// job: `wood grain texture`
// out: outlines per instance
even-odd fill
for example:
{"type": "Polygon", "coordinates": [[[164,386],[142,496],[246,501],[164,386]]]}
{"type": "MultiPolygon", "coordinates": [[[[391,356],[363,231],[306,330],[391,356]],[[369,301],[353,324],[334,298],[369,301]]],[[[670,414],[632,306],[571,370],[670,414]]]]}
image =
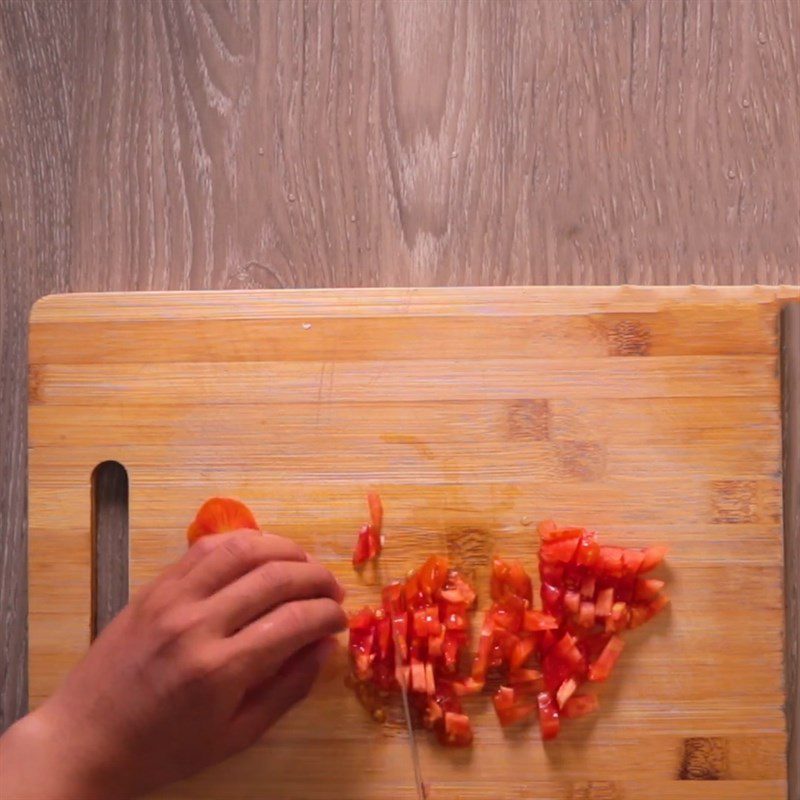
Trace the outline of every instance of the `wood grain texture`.
{"type": "Polygon", "coordinates": [[[782,343],[783,450],[784,494],[785,608],[786,623],[785,666],[787,694],[787,706],[789,783],[790,791],[800,794],[800,681],[797,676],[800,669],[800,585],[796,578],[800,571],[800,305],[792,304],[783,310],[781,323],[782,343]]]}
{"type": "MultiPolygon", "coordinates": [[[[798,80],[798,9],[791,0],[745,2],[446,3],[392,2],[217,3],[0,0],[0,681],[0,727],[6,726],[26,708],[25,633],[26,318],[32,301],[46,293],[81,290],[546,283],[798,283],[800,279],[798,80]]],[[[624,347],[639,346],[635,337],[622,334],[624,347]]]]}
{"type": "MultiPolygon", "coordinates": [[[[665,797],[714,798],[709,782],[724,781],[733,797],[743,783],[762,800],[785,797],[787,788],[784,665],[793,668],[784,622],[782,510],[780,312],[787,301],[800,308],[800,286],[775,288],[540,288],[69,295],[46,298],[33,309],[30,342],[30,702],[39,703],[89,644],[92,633],[92,544],[84,525],[93,466],[110,458],[126,466],[130,481],[130,586],[136,590],[185,550],[184,526],[205,497],[226,492],[243,498],[267,528],[295,539],[338,575],[352,609],[378,601],[379,584],[416,566],[431,552],[445,552],[474,579],[484,609],[491,556],[497,552],[535,566],[534,521],[547,516],[592,527],[621,545],[659,541],[672,549],[666,572],[673,610],[632,636],[618,673],[601,692],[601,714],[565,728],[557,747],[541,748],[536,730],[502,732],[487,701],[470,702],[479,744],[471,753],[446,751],[422,736],[422,760],[431,798],[635,797],[644,778],[665,797]],[[386,544],[376,580],[355,575],[349,558],[369,487],[378,488],[384,501],[386,544]],[[229,350],[194,346],[216,322],[224,323],[229,350]],[[737,313],[748,336],[735,333],[737,313]],[[79,363],[69,363],[69,341],[79,363]]],[[[313,695],[250,753],[158,795],[165,798],[260,797],[267,782],[273,798],[395,798],[410,788],[404,723],[375,724],[344,685],[342,652],[313,695]]],[[[794,374],[791,360],[783,371],[784,389],[794,374]]]]}

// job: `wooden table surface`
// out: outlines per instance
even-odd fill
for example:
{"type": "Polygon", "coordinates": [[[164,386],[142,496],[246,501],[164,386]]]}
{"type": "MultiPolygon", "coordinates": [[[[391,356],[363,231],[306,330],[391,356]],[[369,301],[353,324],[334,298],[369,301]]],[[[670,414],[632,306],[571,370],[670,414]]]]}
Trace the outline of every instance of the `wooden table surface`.
{"type": "Polygon", "coordinates": [[[48,292],[400,285],[634,283],[800,283],[800,7],[789,0],[764,1],[444,2],[77,2],[0,0],[0,664],[0,724],[7,725],[25,710],[26,526],[26,319],[32,301],[48,292]]]}

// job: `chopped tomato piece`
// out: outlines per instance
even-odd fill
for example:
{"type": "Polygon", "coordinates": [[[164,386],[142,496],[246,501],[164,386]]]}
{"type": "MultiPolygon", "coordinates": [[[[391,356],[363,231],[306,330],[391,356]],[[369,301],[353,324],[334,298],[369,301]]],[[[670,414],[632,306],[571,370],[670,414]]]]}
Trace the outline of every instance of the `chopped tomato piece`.
{"type": "Polygon", "coordinates": [[[382,503],[379,495],[375,492],[369,492],[367,495],[370,517],[370,523],[379,533],[382,529],[383,513],[382,503]]]}
{"type": "Polygon", "coordinates": [[[574,693],[577,688],[577,681],[573,678],[568,678],[560,686],[557,693],[556,698],[559,708],[562,708],[574,693]]]}
{"type": "Polygon", "coordinates": [[[522,626],[525,631],[535,632],[549,630],[554,630],[558,628],[558,623],[554,616],[538,611],[531,610],[525,612],[522,626]]]}
{"type": "Polygon", "coordinates": [[[532,601],[532,584],[529,576],[520,563],[493,558],[490,591],[492,599],[498,601],[504,599],[509,595],[515,596],[523,600],[532,601]]]}
{"type": "Polygon", "coordinates": [[[564,595],[564,605],[567,610],[573,613],[578,613],[580,607],[581,599],[580,592],[573,590],[568,590],[564,595]]]}
{"type": "Polygon", "coordinates": [[[577,548],[575,561],[577,565],[591,567],[598,561],[600,553],[600,548],[593,533],[587,533],[581,537],[580,541],[577,548]]]}
{"type": "Polygon", "coordinates": [[[473,740],[473,732],[469,718],[465,714],[452,712],[447,711],[444,716],[443,734],[439,737],[443,744],[454,746],[469,746],[473,740]]]}
{"type": "Polygon", "coordinates": [[[662,562],[668,550],[665,546],[652,546],[645,549],[642,563],[639,568],[639,572],[643,573],[652,570],[662,562]]]}
{"type": "Polygon", "coordinates": [[[639,578],[636,583],[635,594],[635,599],[643,601],[650,601],[656,598],[665,585],[665,581],[654,579],[645,579],[639,578]]]}
{"type": "Polygon", "coordinates": [[[572,561],[581,540],[578,538],[569,538],[567,539],[558,539],[543,543],[540,549],[540,557],[544,563],[568,563],[572,561]]]}
{"type": "Polygon", "coordinates": [[[644,560],[644,551],[637,548],[627,548],[623,550],[623,565],[628,572],[634,574],[639,571],[644,560]]]}
{"type": "Polygon", "coordinates": [[[596,696],[591,694],[573,694],[565,703],[561,709],[562,716],[569,718],[578,718],[593,712],[597,710],[600,705],[596,696]]]}
{"type": "Polygon", "coordinates": [[[542,673],[535,669],[529,668],[512,668],[508,674],[508,681],[511,685],[528,684],[538,682],[542,677],[542,673]]]}
{"type": "Polygon", "coordinates": [[[540,692],[537,697],[537,701],[541,730],[543,740],[549,740],[555,738],[559,732],[559,714],[555,703],[549,693],[545,692],[540,692]]]}
{"type": "Polygon", "coordinates": [[[589,680],[600,682],[606,680],[610,674],[624,647],[624,642],[619,636],[612,636],[609,640],[602,652],[595,662],[589,666],[589,680]]]}
{"type": "Polygon", "coordinates": [[[613,587],[607,587],[598,592],[595,607],[595,615],[598,617],[607,617],[611,615],[614,599],[614,591],[613,587]]]}
{"type": "Polygon", "coordinates": [[[535,638],[528,636],[522,638],[518,638],[509,656],[508,660],[510,669],[514,669],[522,666],[534,651],[536,644],[535,638]]]}
{"type": "Polygon", "coordinates": [[[377,557],[382,552],[382,537],[381,532],[382,528],[383,512],[380,497],[371,491],[368,495],[368,501],[370,516],[370,523],[361,527],[358,533],[356,544],[353,554],[352,561],[354,567],[358,567],[377,557]]]}
{"type": "Polygon", "coordinates": [[[584,600],[580,602],[580,607],[578,615],[578,624],[583,627],[590,628],[594,625],[596,612],[595,605],[593,602],[584,600]]]}
{"type": "Polygon", "coordinates": [[[187,531],[187,538],[190,545],[203,536],[235,531],[240,530],[259,530],[259,526],[249,508],[239,500],[222,497],[212,497],[203,503],[187,531]]]}
{"type": "Polygon", "coordinates": [[[420,590],[429,598],[440,591],[445,584],[448,574],[449,568],[449,564],[446,558],[439,556],[431,556],[420,568],[418,573],[420,590]]]}
{"type": "Polygon", "coordinates": [[[481,681],[476,681],[473,677],[468,677],[461,681],[454,681],[452,685],[454,693],[460,696],[480,693],[483,690],[485,683],[481,681]]]}

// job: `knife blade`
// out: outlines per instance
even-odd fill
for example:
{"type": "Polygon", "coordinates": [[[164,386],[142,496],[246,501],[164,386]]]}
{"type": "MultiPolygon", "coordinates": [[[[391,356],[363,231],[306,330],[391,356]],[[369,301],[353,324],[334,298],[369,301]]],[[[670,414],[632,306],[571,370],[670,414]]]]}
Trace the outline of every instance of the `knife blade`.
{"type": "Polygon", "coordinates": [[[409,740],[410,755],[412,763],[414,780],[418,800],[427,800],[427,793],[423,780],[417,742],[412,722],[408,697],[407,683],[409,671],[402,661],[398,641],[398,634],[394,630],[395,656],[396,670],[400,685],[403,709],[409,740]]]}

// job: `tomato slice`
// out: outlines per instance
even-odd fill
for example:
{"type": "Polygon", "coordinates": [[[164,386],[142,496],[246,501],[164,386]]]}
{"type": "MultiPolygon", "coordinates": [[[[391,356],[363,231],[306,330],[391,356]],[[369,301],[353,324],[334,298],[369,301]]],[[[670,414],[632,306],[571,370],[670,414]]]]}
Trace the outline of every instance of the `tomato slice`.
{"type": "Polygon", "coordinates": [[[187,538],[190,545],[203,536],[239,530],[259,530],[259,526],[249,508],[242,502],[233,498],[213,497],[203,503],[197,513],[194,520],[187,529],[187,538]]]}
{"type": "Polygon", "coordinates": [[[558,710],[554,701],[548,692],[540,692],[537,696],[537,701],[541,731],[543,740],[551,740],[558,736],[560,724],[558,710]]]}

